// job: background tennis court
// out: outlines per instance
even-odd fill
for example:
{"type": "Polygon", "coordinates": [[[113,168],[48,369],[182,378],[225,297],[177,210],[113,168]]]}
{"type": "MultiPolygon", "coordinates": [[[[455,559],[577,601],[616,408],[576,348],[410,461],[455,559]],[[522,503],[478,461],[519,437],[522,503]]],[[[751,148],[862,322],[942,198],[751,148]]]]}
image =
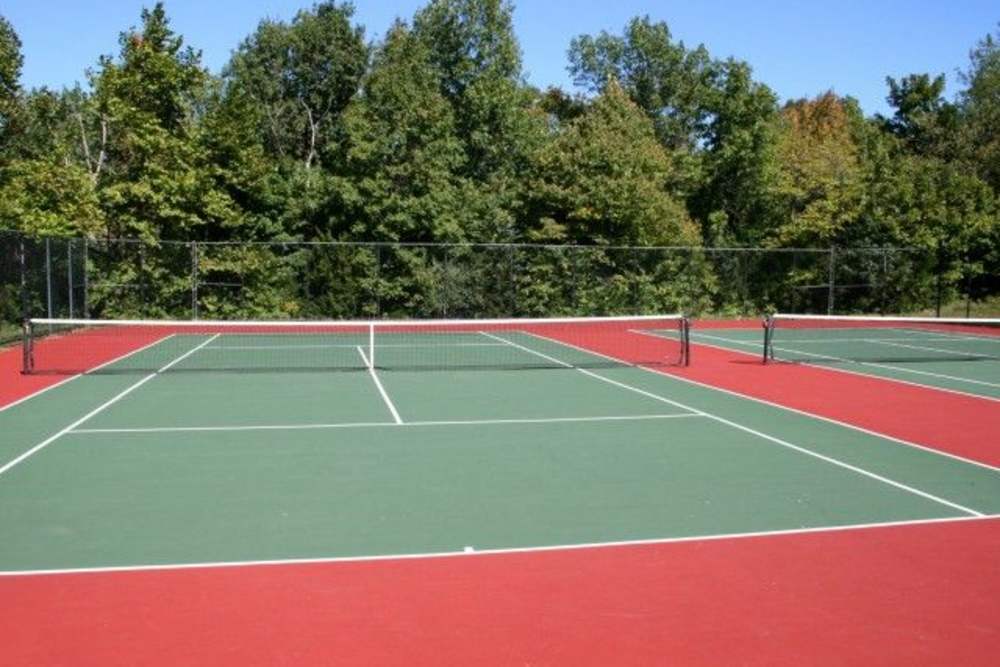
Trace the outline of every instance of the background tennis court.
{"type": "MultiPolygon", "coordinates": [[[[893,323],[891,318],[818,318],[785,325],[781,321],[775,331],[772,347],[775,361],[808,364],[974,395],[989,399],[1000,399],[1000,320],[980,320],[981,325],[952,325],[951,331],[929,319],[915,325],[905,322],[893,323]]],[[[761,358],[763,354],[763,329],[733,328],[692,331],[692,338],[702,344],[722,347],[761,358]]]]}
{"type": "MultiPolygon", "coordinates": [[[[0,413],[0,532],[7,536],[0,552],[0,569],[6,572],[272,560],[325,559],[519,549],[1000,515],[1000,473],[997,468],[753,401],[693,382],[677,367],[668,374],[624,364],[572,342],[512,329],[486,337],[448,339],[430,352],[452,360],[475,354],[476,368],[328,371],[256,369],[252,372],[205,371],[203,361],[231,354],[298,360],[312,340],[226,335],[162,336],[128,358],[132,372],[82,375],[0,413]],[[134,372],[148,366],[165,372],[134,372]]],[[[661,344],[642,332],[613,340],[627,358],[630,345],[661,344]]],[[[426,340],[379,351],[379,355],[428,354],[426,340]]],[[[340,352],[364,357],[364,344],[353,342],[340,352]]]]}

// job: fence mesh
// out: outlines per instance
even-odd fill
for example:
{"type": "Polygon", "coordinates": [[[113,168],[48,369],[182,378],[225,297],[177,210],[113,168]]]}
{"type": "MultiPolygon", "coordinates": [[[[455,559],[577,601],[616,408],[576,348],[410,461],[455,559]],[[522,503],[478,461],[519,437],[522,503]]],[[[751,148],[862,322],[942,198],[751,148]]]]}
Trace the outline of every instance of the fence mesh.
{"type": "Polygon", "coordinates": [[[659,248],[582,246],[354,243],[233,243],[147,242],[131,239],[42,238],[0,231],[0,338],[16,338],[23,317],[238,319],[451,318],[574,316],[685,312],[692,315],[755,316],[768,311],[828,314],[912,312],[931,309],[989,281],[959,261],[942,262],[935,252],[893,247],[800,249],[669,247],[659,248]]]}

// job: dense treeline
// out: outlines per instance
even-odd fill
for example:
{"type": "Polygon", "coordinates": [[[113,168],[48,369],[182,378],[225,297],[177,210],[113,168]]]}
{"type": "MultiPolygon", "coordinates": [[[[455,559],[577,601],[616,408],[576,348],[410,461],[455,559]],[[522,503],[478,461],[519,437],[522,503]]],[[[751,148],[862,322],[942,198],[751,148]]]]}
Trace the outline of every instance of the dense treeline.
{"type": "MultiPolygon", "coordinates": [[[[512,21],[513,6],[507,0],[431,0],[414,17],[373,38],[354,22],[352,5],[323,1],[285,21],[266,19],[239,44],[222,73],[207,72],[197,52],[172,31],[162,3],[142,12],[140,26],[122,32],[116,56],[103,56],[88,70],[88,87],[24,90],[19,83],[22,58],[15,28],[0,17],[0,227],[38,234],[137,239],[154,249],[166,241],[325,241],[572,244],[590,246],[906,247],[930,256],[948,284],[984,295],[1000,288],[1000,31],[973,45],[960,94],[947,100],[944,77],[921,73],[887,81],[891,117],[865,117],[855,101],[829,92],[783,104],[743,61],[718,58],[674,39],[666,23],[635,17],[621,34],[580,35],[569,45],[569,67],[580,93],[527,85],[512,21]]],[[[203,258],[201,272],[242,285],[241,311],[270,315],[359,314],[358,292],[377,289],[401,311],[419,309],[420,282],[434,283],[426,261],[401,252],[388,260],[357,251],[264,258],[259,250],[233,246],[203,258]],[[383,263],[377,288],[363,284],[374,260],[383,263]],[[310,307],[286,294],[307,288],[310,307]]],[[[714,264],[673,255],[630,270],[649,284],[650,309],[667,304],[697,309],[726,307],[727,285],[714,264]]],[[[107,247],[116,283],[170,282],[169,252],[139,254],[107,247]]],[[[559,309],[544,292],[548,277],[567,260],[548,258],[515,266],[519,291],[535,297],[527,311],[559,309]]],[[[473,274],[449,278],[453,284],[503,273],[494,260],[450,258],[473,274]]],[[[597,275],[612,259],[606,254],[580,270],[597,275]]],[[[207,310],[226,315],[224,294],[207,310]]],[[[601,311],[616,308],[596,301],[587,307],[601,311]]]]}

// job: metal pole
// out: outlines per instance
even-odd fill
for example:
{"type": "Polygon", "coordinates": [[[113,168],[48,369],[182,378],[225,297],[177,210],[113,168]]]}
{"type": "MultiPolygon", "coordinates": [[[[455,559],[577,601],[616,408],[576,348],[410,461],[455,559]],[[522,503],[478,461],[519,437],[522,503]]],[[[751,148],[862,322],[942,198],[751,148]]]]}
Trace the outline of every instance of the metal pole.
{"type": "Polygon", "coordinates": [[[376,250],[375,279],[374,287],[375,289],[375,317],[381,317],[381,273],[382,251],[382,245],[377,245],[376,250]]]}
{"type": "Polygon", "coordinates": [[[199,263],[197,242],[192,241],[190,246],[191,252],[192,271],[191,280],[192,308],[192,319],[196,321],[199,317],[198,291],[199,283],[199,263]]]}
{"type": "Polygon", "coordinates": [[[965,318],[971,318],[971,302],[972,280],[972,275],[970,259],[967,253],[965,260],[965,264],[964,268],[966,280],[965,290],[966,294],[966,299],[965,318]]]}
{"type": "Polygon", "coordinates": [[[828,315],[832,315],[834,313],[835,305],[835,263],[836,247],[831,245],[829,253],[828,284],[828,315]]]}
{"type": "Polygon", "coordinates": [[[53,316],[52,293],[51,259],[50,239],[47,236],[45,240],[45,255],[46,279],[47,317],[51,319],[53,316]]]}
{"type": "Polygon", "coordinates": [[[89,319],[90,315],[89,310],[89,284],[88,273],[89,251],[89,240],[84,236],[83,243],[83,275],[82,279],[83,289],[83,315],[85,319],[89,319]]]}
{"type": "Polygon", "coordinates": [[[29,306],[29,302],[27,278],[27,262],[25,242],[22,235],[19,242],[20,283],[22,306],[22,373],[28,373],[31,367],[31,343],[32,333],[29,315],[30,311],[29,306]]]}
{"type": "Polygon", "coordinates": [[[937,244],[936,281],[936,286],[935,309],[936,317],[941,318],[942,297],[943,283],[942,285],[943,263],[943,242],[939,239],[937,244]]]}
{"type": "Polygon", "coordinates": [[[67,271],[68,295],[69,317],[73,318],[75,314],[74,311],[74,297],[73,293],[74,289],[74,277],[72,259],[72,248],[73,240],[71,239],[67,241],[67,271]]]}

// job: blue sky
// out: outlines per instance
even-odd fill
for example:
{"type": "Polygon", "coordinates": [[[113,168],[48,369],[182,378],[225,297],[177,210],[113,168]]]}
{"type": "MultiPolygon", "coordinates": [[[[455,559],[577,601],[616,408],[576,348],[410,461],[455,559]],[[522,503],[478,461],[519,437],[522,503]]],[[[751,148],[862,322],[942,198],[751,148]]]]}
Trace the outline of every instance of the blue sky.
{"type": "MultiPolygon", "coordinates": [[[[829,89],[858,98],[867,113],[885,112],[885,77],[920,72],[948,74],[950,97],[960,88],[955,71],[966,66],[970,48],[1000,23],[1000,5],[994,0],[842,0],[838,2],[775,0],[734,1],[714,0],[522,0],[516,3],[515,19],[529,81],[541,87],[552,84],[570,87],[566,51],[572,36],[607,30],[618,34],[631,16],[646,14],[669,23],[675,37],[690,45],[704,43],[715,57],[735,56],[752,64],[756,77],[771,86],[783,99],[812,96],[829,89]]],[[[5,0],[0,10],[14,25],[24,43],[24,85],[58,87],[84,81],[84,69],[94,64],[100,54],[117,52],[117,33],[137,23],[142,6],[152,4],[151,0],[5,0]]],[[[253,30],[262,17],[290,18],[313,0],[168,0],[166,6],[174,27],[193,47],[202,50],[205,65],[218,72],[240,40],[253,30]]],[[[381,35],[396,15],[408,19],[424,0],[356,0],[356,19],[366,26],[369,39],[381,35]]]]}

